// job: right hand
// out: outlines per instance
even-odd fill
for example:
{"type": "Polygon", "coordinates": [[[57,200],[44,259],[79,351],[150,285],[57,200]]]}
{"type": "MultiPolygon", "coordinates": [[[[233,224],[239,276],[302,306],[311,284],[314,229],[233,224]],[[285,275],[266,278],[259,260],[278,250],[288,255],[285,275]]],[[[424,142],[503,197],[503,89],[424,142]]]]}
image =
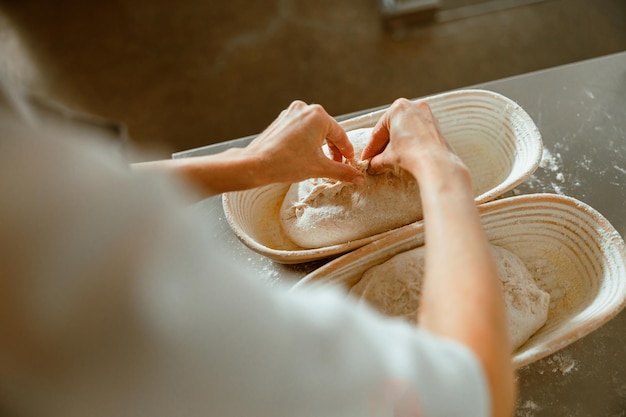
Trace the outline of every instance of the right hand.
{"type": "Polygon", "coordinates": [[[428,104],[424,101],[412,101],[402,98],[396,100],[378,121],[372,133],[372,139],[363,151],[361,157],[362,161],[370,158],[369,173],[379,173],[393,166],[398,166],[409,171],[418,158],[420,153],[439,153],[443,156],[447,156],[455,160],[459,159],[441,133],[437,119],[432,113],[428,104]]]}
{"type": "Polygon", "coordinates": [[[370,170],[375,173],[395,165],[410,172],[419,183],[426,234],[426,267],[419,312],[419,326],[441,337],[452,339],[464,345],[474,353],[480,362],[487,378],[491,395],[492,416],[511,416],[515,402],[515,382],[506,322],[506,312],[498,272],[474,200],[474,192],[469,171],[442,135],[437,121],[426,102],[400,99],[395,101],[375,126],[370,143],[363,151],[362,159],[370,159],[370,170]]]}

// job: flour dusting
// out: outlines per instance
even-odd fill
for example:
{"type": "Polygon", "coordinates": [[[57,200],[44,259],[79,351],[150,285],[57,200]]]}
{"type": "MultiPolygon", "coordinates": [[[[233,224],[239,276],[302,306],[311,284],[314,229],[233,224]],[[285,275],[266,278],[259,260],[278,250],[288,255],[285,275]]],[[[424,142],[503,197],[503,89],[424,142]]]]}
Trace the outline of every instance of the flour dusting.
{"type": "Polygon", "coordinates": [[[626,174],[626,169],[623,168],[619,166],[615,165],[614,164],[614,169],[615,169],[624,174],[626,174]]]}
{"type": "Polygon", "coordinates": [[[557,194],[565,195],[563,186],[566,182],[566,177],[562,171],[563,164],[561,154],[557,152],[553,153],[548,148],[544,147],[539,167],[545,175],[537,175],[537,173],[531,176],[525,184],[527,186],[532,190],[549,191],[550,187],[557,194]]]}
{"type": "Polygon", "coordinates": [[[552,172],[556,172],[560,170],[562,163],[560,152],[555,154],[557,155],[553,155],[546,147],[543,150],[542,158],[539,165],[542,169],[548,170],[552,172]]]}
{"type": "Polygon", "coordinates": [[[540,411],[541,407],[538,404],[531,400],[527,400],[517,407],[516,413],[516,417],[534,417],[536,411],[540,411]]]}
{"type": "Polygon", "coordinates": [[[554,373],[559,372],[563,375],[566,375],[574,371],[578,370],[578,362],[566,354],[556,354],[551,357],[547,359],[546,363],[553,368],[550,370],[554,373]]]}

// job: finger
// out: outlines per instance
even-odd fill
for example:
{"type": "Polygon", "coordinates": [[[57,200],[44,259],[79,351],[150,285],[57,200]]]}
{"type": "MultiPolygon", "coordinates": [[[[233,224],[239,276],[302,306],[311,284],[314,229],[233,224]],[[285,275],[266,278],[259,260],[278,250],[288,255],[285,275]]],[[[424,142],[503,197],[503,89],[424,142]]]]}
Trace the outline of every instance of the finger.
{"type": "Polygon", "coordinates": [[[338,162],[325,158],[325,162],[321,162],[319,166],[323,174],[319,175],[328,178],[332,178],[337,180],[359,184],[363,184],[365,181],[365,174],[350,165],[338,162]]]}
{"type": "Polygon", "coordinates": [[[283,109],[278,116],[274,121],[275,123],[285,118],[289,112],[289,109],[283,109]]]}
{"type": "Polygon", "coordinates": [[[301,100],[295,100],[288,106],[287,110],[296,110],[301,109],[307,106],[308,106],[307,103],[301,100]]]}
{"type": "Polygon", "coordinates": [[[352,159],[354,156],[354,149],[345,131],[336,121],[336,120],[329,115],[328,115],[328,123],[326,136],[326,140],[334,160],[341,161],[341,155],[347,159],[352,159]]]}
{"type": "Polygon", "coordinates": [[[383,154],[379,154],[371,158],[368,168],[367,172],[370,174],[381,174],[387,171],[389,165],[386,161],[383,154]]]}
{"type": "Polygon", "coordinates": [[[332,160],[339,162],[342,162],[343,158],[343,155],[339,149],[334,144],[334,143],[327,141],[327,144],[332,160]]]}
{"type": "Polygon", "coordinates": [[[383,152],[387,145],[390,137],[389,126],[389,114],[387,111],[378,121],[374,127],[372,132],[372,136],[370,141],[363,150],[361,156],[361,160],[367,160],[383,152]]]}
{"type": "Polygon", "coordinates": [[[265,130],[269,132],[274,130],[276,126],[278,126],[283,120],[292,115],[294,111],[295,111],[307,106],[305,102],[299,100],[295,100],[285,109],[282,110],[279,114],[265,130]]]}
{"type": "Polygon", "coordinates": [[[289,106],[281,112],[276,121],[281,121],[289,117],[297,117],[300,111],[308,106],[305,102],[298,100],[294,100],[296,101],[291,102],[289,106]]]}

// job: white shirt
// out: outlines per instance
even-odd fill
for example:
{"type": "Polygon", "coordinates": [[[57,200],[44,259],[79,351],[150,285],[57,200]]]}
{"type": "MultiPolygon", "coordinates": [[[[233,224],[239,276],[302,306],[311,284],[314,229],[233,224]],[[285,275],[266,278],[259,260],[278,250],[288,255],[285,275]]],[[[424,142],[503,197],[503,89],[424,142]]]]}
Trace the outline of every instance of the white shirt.
{"type": "Polygon", "coordinates": [[[74,138],[74,132],[40,136],[5,124],[0,129],[0,257],[0,290],[16,301],[1,311],[0,329],[12,337],[0,336],[0,408],[14,415],[57,417],[258,416],[287,417],[446,416],[479,417],[489,415],[489,396],[485,376],[477,358],[465,347],[397,320],[388,319],[347,299],[340,291],[331,288],[290,291],[285,287],[264,285],[255,275],[256,271],[224,262],[219,243],[208,239],[193,211],[183,209],[188,202],[182,186],[171,178],[134,174],[111,148],[95,140],[74,138]],[[29,336],[32,343],[19,342],[29,336]]]}

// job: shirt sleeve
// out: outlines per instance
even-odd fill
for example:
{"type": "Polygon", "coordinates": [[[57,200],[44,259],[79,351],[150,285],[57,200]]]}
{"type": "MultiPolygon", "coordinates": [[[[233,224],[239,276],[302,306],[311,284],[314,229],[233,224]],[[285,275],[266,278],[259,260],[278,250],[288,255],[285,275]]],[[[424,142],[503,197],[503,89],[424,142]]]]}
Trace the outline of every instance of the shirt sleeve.
{"type": "Polygon", "coordinates": [[[103,146],[52,139],[44,143],[26,141],[3,145],[0,187],[3,196],[1,245],[5,257],[0,274],[10,277],[18,298],[12,313],[23,330],[15,333],[14,343],[0,342],[0,404],[17,415],[76,416],[293,416],[416,416],[489,416],[489,395],[483,370],[470,349],[397,320],[388,319],[359,304],[351,302],[336,288],[312,288],[293,291],[281,286],[268,287],[256,278],[254,269],[229,263],[218,242],[211,240],[192,211],[182,209],[187,202],[181,185],[169,178],[133,174],[103,146]]]}

